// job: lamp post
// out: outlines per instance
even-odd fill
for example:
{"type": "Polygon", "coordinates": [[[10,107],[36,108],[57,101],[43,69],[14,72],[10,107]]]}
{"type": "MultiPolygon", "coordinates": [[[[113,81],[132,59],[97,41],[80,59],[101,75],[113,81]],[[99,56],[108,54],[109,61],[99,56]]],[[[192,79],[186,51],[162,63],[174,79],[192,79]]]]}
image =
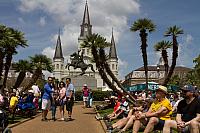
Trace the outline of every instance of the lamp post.
{"type": "Polygon", "coordinates": [[[160,71],[160,65],[158,63],[156,69],[157,67],[157,80],[159,84],[160,71]]]}

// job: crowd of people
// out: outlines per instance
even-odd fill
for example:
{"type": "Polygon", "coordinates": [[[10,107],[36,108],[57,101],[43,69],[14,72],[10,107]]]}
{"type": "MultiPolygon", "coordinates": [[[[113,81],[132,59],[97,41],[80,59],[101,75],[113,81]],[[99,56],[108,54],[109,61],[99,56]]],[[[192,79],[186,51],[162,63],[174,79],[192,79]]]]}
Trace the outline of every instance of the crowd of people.
{"type": "Polygon", "coordinates": [[[103,116],[96,116],[96,119],[99,120],[103,119],[109,122],[117,118],[117,121],[111,124],[111,123],[107,125],[108,130],[112,132],[116,132],[121,133],[126,131],[131,127],[133,133],[137,133],[140,131],[147,133],[157,130],[163,131],[163,133],[170,133],[174,130],[181,132],[188,133],[186,132],[195,133],[200,133],[200,98],[198,90],[196,87],[189,85],[184,86],[179,92],[171,94],[167,92],[167,87],[159,85],[159,88],[155,92],[155,94],[151,92],[145,93],[144,92],[134,94],[137,100],[134,105],[127,107],[124,106],[125,97],[115,96],[110,98],[115,100],[114,111],[110,114],[103,116]]]}

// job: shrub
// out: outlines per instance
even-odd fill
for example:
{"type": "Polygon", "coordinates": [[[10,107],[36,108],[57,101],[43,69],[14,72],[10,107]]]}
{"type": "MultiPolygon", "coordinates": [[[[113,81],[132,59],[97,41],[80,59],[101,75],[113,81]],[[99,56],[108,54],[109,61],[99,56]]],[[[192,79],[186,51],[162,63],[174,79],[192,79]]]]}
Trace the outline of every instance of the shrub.
{"type": "MultiPolygon", "coordinates": [[[[104,101],[105,96],[106,97],[109,97],[111,92],[105,91],[106,92],[102,91],[94,90],[92,91],[93,93],[93,101],[104,101]]],[[[83,98],[82,91],[76,91],[75,93],[75,97],[76,101],[82,101],[83,100],[82,96],[83,98]]]]}

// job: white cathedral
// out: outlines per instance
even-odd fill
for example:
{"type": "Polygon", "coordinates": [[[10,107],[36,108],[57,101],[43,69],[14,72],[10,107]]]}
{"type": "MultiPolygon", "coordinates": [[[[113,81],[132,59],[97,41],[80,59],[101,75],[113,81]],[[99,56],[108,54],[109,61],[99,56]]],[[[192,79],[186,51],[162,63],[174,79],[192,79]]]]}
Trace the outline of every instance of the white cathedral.
{"type": "MultiPolygon", "coordinates": [[[[80,35],[78,38],[78,47],[77,51],[71,51],[71,53],[77,52],[79,50],[83,53],[83,57],[84,63],[88,64],[92,64],[95,71],[94,73],[90,68],[87,69],[84,75],[80,76],[82,72],[80,68],[75,69],[71,66],[69,70],[68,69],[64,67],[66,66],[65,60],[63,56],[62,47],[60,36],[60,33],[59,33],[56,45],[55,52],[53,59],[53,64],[54,68],[53,72],[53,76],[60,81],[63,80],[64,82],[67,77],[72,78],[72,82],[77,89],[79,89],[86,83],[91,88],[98,89],[96,88],[102,89],[107,87],[107,86],[102,79],[96,67],[96,64],[91,62],[92,57],[91,50],[92,49],[86,48],[82,48],[81,45],[86,38],[86,36],[88,36],[92,34],[92,26],[90,22],[90,20],[88,6],[87,2],[86,1],[82,24],[80,26],[81,28],[80,35]]],[[[115,43],[113,33],[112,31],[111,42],[111,46],[109,52],[109,58],[107,61],[110,67],[110,68],[117,78],[118,74],[118,60],[115,43]]]]}

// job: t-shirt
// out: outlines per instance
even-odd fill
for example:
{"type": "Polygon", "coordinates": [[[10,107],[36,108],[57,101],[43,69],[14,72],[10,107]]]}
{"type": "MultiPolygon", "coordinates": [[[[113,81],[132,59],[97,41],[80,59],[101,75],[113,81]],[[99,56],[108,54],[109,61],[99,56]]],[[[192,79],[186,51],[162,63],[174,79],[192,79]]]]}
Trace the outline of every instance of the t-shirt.
{"type": "Polygon", "coordinates": [[[70,95],[71,90],[73,92],[74,92],[74,88],[73,84],[70,83],[67,87],[66,85],[66,97],[69,97],[70,95]]]}
{"type": "Polygon", "coordinates": [[[154,112],[158,111],[161,107],[165,107],[169,110],[169,114],[168,112],[165,116],[161,116],[160,119],[163,120],[170,120],[170,116],[172,113],[172,107],[169,100],[165,98],[165,99],[161,101],[157,101],[157,100],[152,103],[150,109],[154,112]]]}
{"type": "Polygon", "coordinates": [[[59,96],[60,98],[64,98],[66,92],[66,88],[64,86],[63,88],[59,90],[59,96]]]}
{"type": "Polygon", "coordinates": [[[130,112],[129,111],[129,105],[127,101],[125,101],[121,103],[119,108],[125,112],[126,113],[130,112]]]}
{"type": "Polygon", "coordinates": [[[89,89],[86,87],[85,87],[81,90],[83,91],[83,95],[84,97],[88,97],[89,95],[89,89]]]}
{"type": "Polygon", "coordinates": [[[40,93],[39,87],[37,85],[33,85],[32,88],[34,96],[35,95],[40,93]]]}
{"type": "Polygon", "coordinates": [[[196,98],[189,104],[187,104],[185,99],[181,100],[178,105],[177,109],[177,113],[180,114],[182,114],[182,117],[181,117],[184,122],[190,121],[191,120],[196,117],[197,113],[200,113],[200,100],[199,102],[198,98],[196,98]]]}
{"type": "Polygon", "coordinates": [[[15,107],[16,106],[18,102],[18,98],[16,96],[12,96],[14,97],[11,97],[10,104],[11,107],[15,107]]]}
{"type": "Polygon", "coordinates": [[[118,109],[121,103],[119,102],[117,102],[114,107],[114,112],[118,109]]]}
{"type": "Polygon", "coordinates": [[[47,99],[48,100],[52,98],[52,95],[53,91],[52,86],[48,83],[47,82],[44,86],[44,93],[42,97],[43,99],[47,99]]]}

